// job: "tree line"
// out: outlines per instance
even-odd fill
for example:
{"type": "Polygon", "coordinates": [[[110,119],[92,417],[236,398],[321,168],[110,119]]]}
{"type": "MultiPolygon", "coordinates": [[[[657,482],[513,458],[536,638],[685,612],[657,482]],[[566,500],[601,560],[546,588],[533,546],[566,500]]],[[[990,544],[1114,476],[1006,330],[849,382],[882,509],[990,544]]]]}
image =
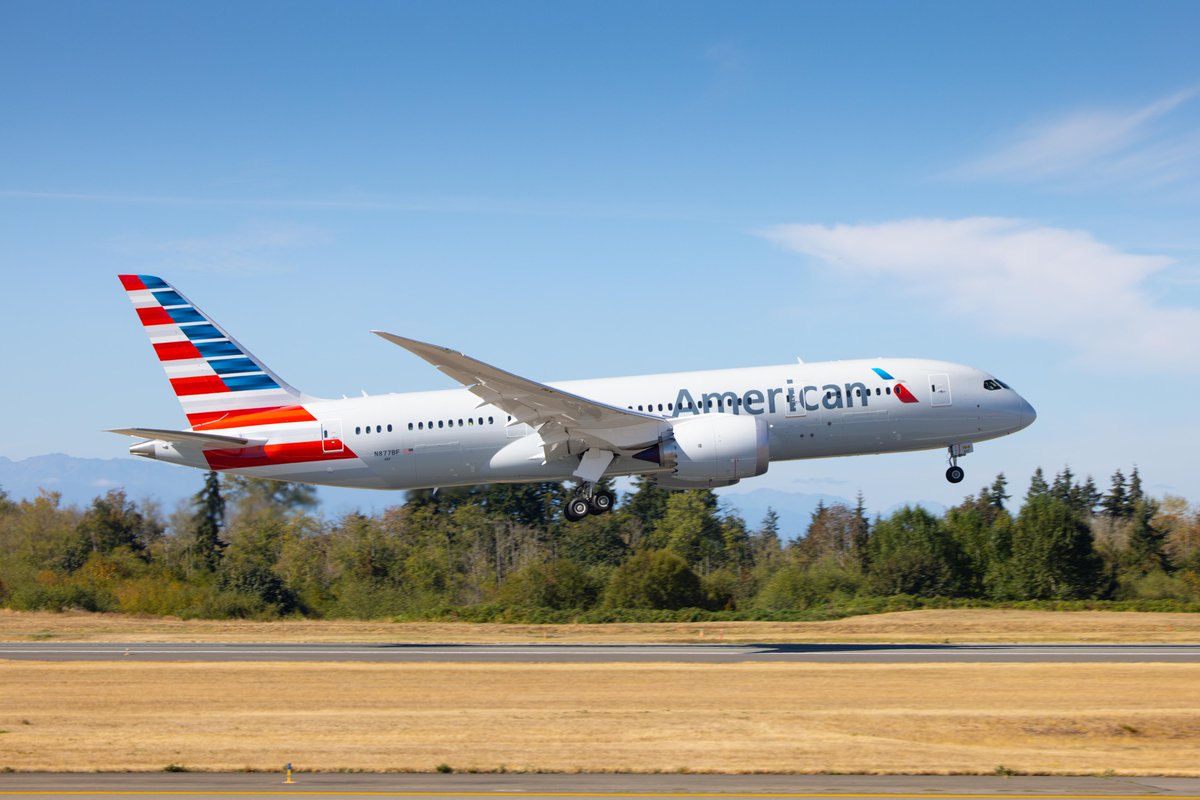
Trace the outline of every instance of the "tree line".
{"type": "Polygon", "coordinates": [[[794,619],[927,605],[1038,602],[1200,610],[1200,513],[1179,497],[1150,498],[1137,469],[1114,472],[1107,492],[1065,468],[1050,481],[1039,467],[1022,502],[1013,504],[1004,474],[940,516],[915,506],[871,519],[861,495],[855,505],[820,505],[802,535],[784,541],[774,511],[752,528],[739,515],[722,510],[712,491],[669,492],[639,479],[614,512],[567,524],[561,512],[572,491],[562,484],[495,485],[408,493],[406,503],[375,515],[354,513],[328,520],[315,512],[316,492],[311,486],[208,473],[195,497],[167,516],[151,501],[135,503],[118,489],[95,498],[88,508],[64,507],[53,492],[15,503],[0,490],[0,604],[15,609],[79,609],[220,618],[284,616],[522,621],[739,618],[794,619]]]}

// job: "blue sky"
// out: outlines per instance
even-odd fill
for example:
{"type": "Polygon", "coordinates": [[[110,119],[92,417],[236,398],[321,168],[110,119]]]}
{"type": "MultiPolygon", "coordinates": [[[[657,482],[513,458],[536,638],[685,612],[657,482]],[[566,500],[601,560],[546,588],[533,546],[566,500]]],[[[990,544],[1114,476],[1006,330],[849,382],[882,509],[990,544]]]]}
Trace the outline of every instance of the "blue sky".
{"type": "Polygon", "coordinates": [[[164,275],[289,381],[315,396],[445,388],[446,377],[366,332],[374,327],[452,346],[521,374],[546,380],[839,358],[898,355],[945,358],[989,369],[1019,389],[1041,413],[1034,428],[976,449],[961,488],[945,485],[941,453],[778,464],[744,487],[865,495],[875,507],[921,498],[951,504],[1004,470],[1021,492],[1034,466],[1094,474],[1103,486],[1114,469],[1137,463],[1152,490],[1200,500],[1200,470],[1194,464],[1200,332],[1200,7],[1193,3],[443,3],[121,3],[5,2],[1,32],[0,231],[7,290],[0,295],[7,388],[0,455],[123,456],[128,440],[101,431],[127,425],[175,427],[183,420],[114,275],[123,271],[164,275]]]}

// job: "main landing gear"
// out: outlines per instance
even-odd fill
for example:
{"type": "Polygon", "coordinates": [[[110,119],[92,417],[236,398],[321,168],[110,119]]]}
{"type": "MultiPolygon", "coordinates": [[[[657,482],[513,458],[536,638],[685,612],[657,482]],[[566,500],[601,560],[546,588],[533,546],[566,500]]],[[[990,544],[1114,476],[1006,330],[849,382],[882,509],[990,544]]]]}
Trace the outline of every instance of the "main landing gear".
{"type": "Polygon", "coordinates": [[[596,490],[590,482],[585,482],[580,485],[575,494],[567,503],[564,510],[564,515],[568,521],[575,522],[580,520],[589,515],[597,515],[606,513],[611,510],[615,502],[615,496],[612,492],[605,490],[596,490]]]}
{"type": "Polygon", "coordinates": [[[965,472],[957,463],[959,457],[967,455],[973,451],[973,444],[956,444],[948,446],[948,455],[950,465],[945,474],[948,481],[953,484],[961,483],[965,476],[965,472]]]}

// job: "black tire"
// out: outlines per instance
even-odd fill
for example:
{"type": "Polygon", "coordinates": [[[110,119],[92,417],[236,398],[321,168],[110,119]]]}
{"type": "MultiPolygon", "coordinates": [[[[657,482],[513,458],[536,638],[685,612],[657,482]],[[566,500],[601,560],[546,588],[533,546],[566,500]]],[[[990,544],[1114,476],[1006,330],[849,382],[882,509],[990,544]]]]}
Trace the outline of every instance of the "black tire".
{"type": "Polygon", "coordinates": [[[587,516],[590,512],[590,507],[588,501],[580,496],[569,500],[564,510],[564,515],[568,521],[575,522],[580,520],[587,516]]]}
{"type": "Polygon", "coordinates": [[[611,492],[605,491],[599,491],[594,494],[589,503],[589,507],[590,513],[599,515],[609,512],[612,508],[615,502],[615,497],[611,492]]]}
{"type": "Polygon", "coordinates": [[[965,472],[961,467],[955,466],[950,466],[946,472],[946,478],[950,483],[955,484],[962,482],[965,476],[965,472]]]}

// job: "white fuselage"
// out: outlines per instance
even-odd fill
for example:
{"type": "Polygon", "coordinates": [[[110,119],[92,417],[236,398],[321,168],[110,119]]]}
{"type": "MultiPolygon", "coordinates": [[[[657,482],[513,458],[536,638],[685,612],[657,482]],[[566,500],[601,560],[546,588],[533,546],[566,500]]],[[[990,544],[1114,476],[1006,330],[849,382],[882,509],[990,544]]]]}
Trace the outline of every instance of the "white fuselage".
{"type": "MultiPolygon", "coordinates": [[[[708,414],[756,415],[768,424],[770,461],[945,448],[987,440],[1018,431],[1035,420],[1034,408],[1016,393],[978,369],[948,362],[912,359],[874,359],[651,375],[554,383],[548,386],[611,405],[660,417],[667,436],[673,424],[708,414]]],[[[545,459],[540,433],[463,389],[328,400],[304,400],[303,407],[315,420],[223,429],[222,433],[266,441],[257,459],[241,450],[227,461],[196,445],[155,441],[151,455],[160,460],[257,476],[327,485],[387,489],[409,489],[500,482],[553,481],[570,479],[579,459],[545,459]]],[[[656,469],[627,453],[618,453],[605,471],[606,476],[650,473],[656,469]]]]}

